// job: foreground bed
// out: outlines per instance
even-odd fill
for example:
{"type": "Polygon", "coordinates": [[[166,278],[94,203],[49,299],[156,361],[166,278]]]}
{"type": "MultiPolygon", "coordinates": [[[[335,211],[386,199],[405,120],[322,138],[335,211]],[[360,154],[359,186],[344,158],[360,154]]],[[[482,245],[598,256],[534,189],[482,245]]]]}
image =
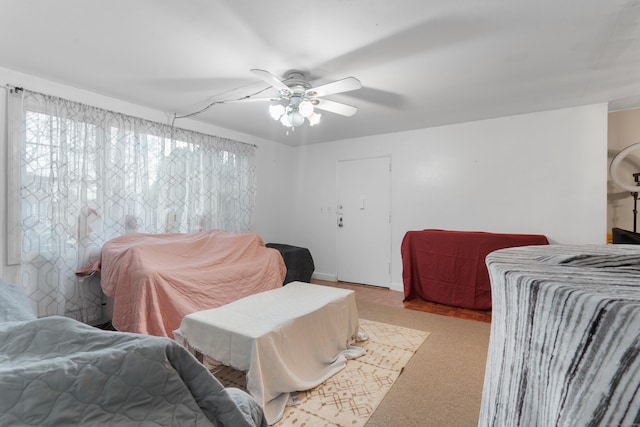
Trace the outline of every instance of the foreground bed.
{"type": "Polygon", "coordinates": [[[100,265],[102,289],[107,296],[113,298],[113,324],[118,330],[171,337],[185,315],[198,311],[218,307],[252,294],[281,287],[286,274],[286,266],[278,250],[267,248],[261,238],[254,233],[240,234],[216,230],[188,234],[128,234],[109,241],[102,247],[100,265]]]}
{"type": "Polygon", "coordinates": [[[640,420],[640,247],[634,245],[549,245],[505,249],[494,252],[486,258],[491,276],[494,304],[479,426],[637,426],[640,420]]]}
{"type": "Polygon", "coordinates": [[[35,318],[20,288],[0,281],[0,406],[0,426],[43,425],[135,425],[158,426],[172,425],[209,426],[266,426],[262,410],[249,395],[237,389],[225,388],[185,349],[170,339],[118,332],[102,331],[68,318],[60,317],[35,318]]]}

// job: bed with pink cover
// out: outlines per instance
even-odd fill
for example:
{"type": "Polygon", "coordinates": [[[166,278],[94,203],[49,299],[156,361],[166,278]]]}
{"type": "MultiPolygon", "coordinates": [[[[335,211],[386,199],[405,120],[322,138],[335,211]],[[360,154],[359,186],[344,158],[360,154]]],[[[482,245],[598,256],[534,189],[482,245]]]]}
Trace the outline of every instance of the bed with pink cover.
{"type": "Polygon", "coordinates": [[[127,234],[106,242],[102,249],[99,269],[101,274],[101,286],[105,294],[113,300],[113,326],[121,331],[141,333],[151,335],[173,337],[172,331],[177,330],[184,315],[220,306],[252,294],[281,287],[286,273],[286,267],[279,251],[266,247],[259,235],[251,233],[241,234],[215,230],[186,234],[127,234]]]}

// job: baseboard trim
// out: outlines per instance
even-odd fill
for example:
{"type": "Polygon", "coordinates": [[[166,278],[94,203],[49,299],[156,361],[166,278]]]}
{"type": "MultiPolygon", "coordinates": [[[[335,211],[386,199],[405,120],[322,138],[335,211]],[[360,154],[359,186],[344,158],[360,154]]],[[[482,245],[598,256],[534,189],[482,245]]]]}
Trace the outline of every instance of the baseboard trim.
{"type": "Polygon", "coordinates": [[[320,280],[328,281],[337,282],[337,275],[333,274],[328,274],[315,272],[312,274],[312,278],[320,280]]]}
{"type": "MultiPolygon", "coordinates": [[[[311,277],[314,279],[326,281],[338,282],[337,275],[333,274],[330,274],[314,272],[311,277]]],[[[404,287],[403,283],[392,282],[389,286],[388,289],[395,291],[404,292],[404,287]]]]}
{"type": "Polygon", "coordinates": [[[404,286],[402,283],[398,283],[392,282],[390,285],[389,289],[395,291],[405,292],[404,291],[404,286]]]}

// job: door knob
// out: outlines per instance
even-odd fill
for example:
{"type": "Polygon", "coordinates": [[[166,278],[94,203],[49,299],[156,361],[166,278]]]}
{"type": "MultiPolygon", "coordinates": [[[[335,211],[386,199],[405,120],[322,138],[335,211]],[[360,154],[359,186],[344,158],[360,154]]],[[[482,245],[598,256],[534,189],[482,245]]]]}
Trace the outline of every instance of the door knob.
{"type": "Polygon", "coordinates": [[[338,227],[343,227],[344,223],[343,225],[343,219],[344,218],[340,217],[338,219],[338,227]]]}

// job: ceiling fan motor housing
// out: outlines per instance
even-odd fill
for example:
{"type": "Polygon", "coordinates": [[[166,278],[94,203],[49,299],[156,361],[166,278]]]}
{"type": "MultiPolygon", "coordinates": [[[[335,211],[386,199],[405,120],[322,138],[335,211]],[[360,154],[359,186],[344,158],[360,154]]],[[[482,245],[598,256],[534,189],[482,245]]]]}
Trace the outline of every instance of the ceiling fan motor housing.
{"type": "Polygon", "coordinates": [[[304,98],[306,91],[312,87],[310,83],[304,78],[304,74],[299,71],[291,71],[286,74],[286,79],[282,82],[290,89],[291,93],[282,93],[285,91],[281,91],[282,95],[292,99],[296,97],[300,98],[304,98]]]}

